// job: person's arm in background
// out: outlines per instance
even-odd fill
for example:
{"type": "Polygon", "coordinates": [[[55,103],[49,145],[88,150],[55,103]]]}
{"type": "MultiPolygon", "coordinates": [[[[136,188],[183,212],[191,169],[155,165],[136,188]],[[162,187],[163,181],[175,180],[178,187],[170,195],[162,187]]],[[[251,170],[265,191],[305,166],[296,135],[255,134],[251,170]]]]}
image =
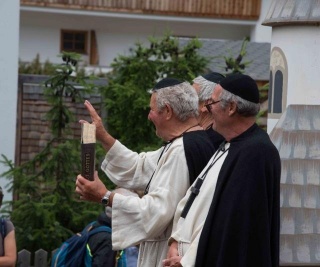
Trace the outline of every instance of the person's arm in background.
{"type": "Polygon", "coordinates": [[[4,256],[0,257],[0,266],[10,267],[14,267],[16,263],[17,257],[17,250],[16,246],[15,233],[14,229],[7,234],[4,240],[4,256]]]}

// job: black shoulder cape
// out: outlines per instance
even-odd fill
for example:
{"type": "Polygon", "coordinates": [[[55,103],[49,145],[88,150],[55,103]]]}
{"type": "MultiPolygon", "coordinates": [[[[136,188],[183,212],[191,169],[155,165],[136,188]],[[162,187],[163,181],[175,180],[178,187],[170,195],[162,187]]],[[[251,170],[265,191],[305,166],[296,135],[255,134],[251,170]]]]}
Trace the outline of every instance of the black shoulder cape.
{"type": "Polygon", "coordinates": [[[280,210],[280,174],[281,170],[279,153],[270,140],[267,134],[255,124],[245,132],[230,142],[230,149],[220,171],[214,196],[200,238],[195,267],[272,267],[279,266],[279,232],[280,210]]]}
{"type": "Polygon", "coordinates": [[[220,144],[225,140],[224,137],[210,127],[211,128],[209,128],[205,130],[209,137],[213,145],[216,150],[218,149],[220,144]]]}
{"type": "Polygon", "coordinates": [[[188,167],[189,172],[190,184],[191,185],[207,164],[210,159],[216,150],[213,145],[205,130],[195,131],[187,132],[183,134],[183,141],[186,159],[188,167]]]}

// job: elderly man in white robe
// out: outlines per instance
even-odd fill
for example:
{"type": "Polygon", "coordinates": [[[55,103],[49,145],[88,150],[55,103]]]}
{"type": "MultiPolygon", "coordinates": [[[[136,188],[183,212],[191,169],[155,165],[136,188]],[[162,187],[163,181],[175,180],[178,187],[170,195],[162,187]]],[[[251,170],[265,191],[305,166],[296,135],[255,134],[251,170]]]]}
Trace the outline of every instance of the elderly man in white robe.
{"type": "Polygon", "coordinates": [[[138,266],[149,267],[161,267],[168,250],[167,241],[171,234],[173,217],[178,203],[192,182],[191,175],[194,180],[204,167],[214,152],[214,148],[203,128],[198,125],[198,98],[196,92],[189,83],[170,78],[166,78],[158,82],[151,91],[150,110],[148,117],[155,125],[157,136],[167,143],[156,151],[138,153],[131,151],[108,133],[103,126],[101,119],[88,101],[84,103],[91,116],[93,122],[96,126],[96,136],[107,152],[106,156],[102,164],[102,168],[111,180],[120,187],[137,190],[146,190],[143,198],[125,196],[109,191],[95,173],[94,181],[90,181],[78,174],[76,184],[76,192],[80,194],[81,199],[103,203],[112,207],[112,242],[114,251],[136,244],[140,244],[138,266]]]}

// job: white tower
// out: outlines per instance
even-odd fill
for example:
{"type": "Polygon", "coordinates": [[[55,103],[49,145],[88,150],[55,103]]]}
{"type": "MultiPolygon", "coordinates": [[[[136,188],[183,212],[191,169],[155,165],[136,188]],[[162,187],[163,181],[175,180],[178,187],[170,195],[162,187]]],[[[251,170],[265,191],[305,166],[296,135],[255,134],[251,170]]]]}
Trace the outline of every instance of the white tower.
{"type": "Polygon", "coordinates": [[[263,25],[272,26],[271,54],[270,61],[270,86],[269,103],[268,126],[268,132],[270,132],[280,118],[282,114],[289,105],[320,105],[320,99],[319,89],[320,67],[320,2],[316,0],[280,0],[272,2],[271,6],[263,25]]]}
{"type": "Polygon", "coordinates": [[[282,168],[280,205],[281,203],[280,232],[280,266],[319,266],[320,262],[320,91],[320,2],[316,0],[274,0],[263,24],[272,27],[269,100],[268,129],[270,136],[280,153],[282,168]]]}

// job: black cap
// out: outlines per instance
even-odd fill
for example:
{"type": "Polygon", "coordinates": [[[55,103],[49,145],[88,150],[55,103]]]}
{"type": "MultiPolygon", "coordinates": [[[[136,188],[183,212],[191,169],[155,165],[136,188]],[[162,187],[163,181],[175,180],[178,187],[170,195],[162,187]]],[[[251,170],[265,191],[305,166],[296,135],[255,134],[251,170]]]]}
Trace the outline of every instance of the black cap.
{"type": "Polygon", "coordinates": [[[213,73],[207,73],[209,74],[202,75],[202,77],[209,81],[216,83],[220,83],[221,80],[225,78],[225,76],[221,74],[216,72],[211,72],[213,73]]]}
{"type": "Polygon", "coordinates": [[[239,96],[241,98],[254,103],[259,103],[259,92],[258,87],[256,83],[250,76],[242,74],[236,73],[238,74],[231,74],[229,75],[220,82],[221,87],[224,89],[235,95],[239,96]]]}
{"type": "Polygon", "coordinates": [[[183,82],[177,79],[173,78],[165,78],[161,80],[153,87],[152,91],[156,91],[160,89],[168,87],[177,85],[183,83],[183,82]]]}

